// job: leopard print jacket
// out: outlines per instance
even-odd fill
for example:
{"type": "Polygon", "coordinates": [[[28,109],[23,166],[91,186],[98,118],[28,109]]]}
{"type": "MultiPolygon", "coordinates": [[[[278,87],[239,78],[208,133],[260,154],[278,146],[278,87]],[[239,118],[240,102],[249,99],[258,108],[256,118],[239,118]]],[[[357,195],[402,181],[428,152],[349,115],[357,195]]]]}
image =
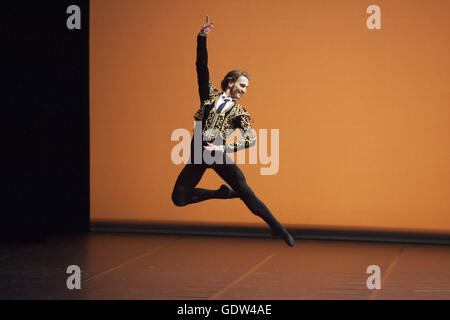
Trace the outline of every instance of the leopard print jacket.
{"type": "Polygon", "coordinates": [[[254,145],[256,141],[255,133],[250,124],[251,119],[250,115],[243,106],[235,102],[232,105],[228,110],[219,114],[215,113],[216,105],[220,95],[219,91],[209,82],[209,97],[203,101],[200,108],[194,115],[194,120],[202,122],[202,132],[205,137],[213,141],[219,134],[223,142],[225,152],[233,152],[248,148],[254,145]],[[240,129],[241,131],[242,138],[237,141],[226,143],[227,137],[236,129],[240,129]]]}

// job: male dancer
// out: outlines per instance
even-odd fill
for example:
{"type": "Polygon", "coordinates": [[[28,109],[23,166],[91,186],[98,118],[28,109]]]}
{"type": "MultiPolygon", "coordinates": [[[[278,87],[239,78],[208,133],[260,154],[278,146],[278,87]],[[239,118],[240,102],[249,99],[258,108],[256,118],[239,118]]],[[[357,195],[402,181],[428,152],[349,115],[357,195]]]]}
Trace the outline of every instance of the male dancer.
{"type": "Polygon", "coordinates": [[[197,37],[197,52],[196,65],[201,105],[194,117],[196,121],[191,147],[190,159],[181,172],[176,181],[172,195],[172,199],[175,205],[182,206],[210,199],[229,199],[239,197],[253,213],[263,219],[271,228],[271,236],[283,238],[288,245],[293,247],[295,241],[285,228],[279,223],[262,201],[258,199],[246,182],[245,176],[236,164],[227,156],[225,152],[233,152],[253,146],[256,140],[253,130],[250,125],[250,115],[243,107],[235,102],[245,94],[248,87],[250,77],[246,72],[238,70],[230,71],[221,83],[222,94],[210,83],[207,58],[206,39],[214,24],[207,15],[206,20],[197,37]],[[217,190],[209,190],[196,187],[207,168],[212,168],[231,188],[224,184],[217,190]],[[240,128],[243,138],[236,142],[226,144],[226,132],[240,128]],[[203,154],[203,149],[215,159],[213,162],[205,161],[203,154]]]}

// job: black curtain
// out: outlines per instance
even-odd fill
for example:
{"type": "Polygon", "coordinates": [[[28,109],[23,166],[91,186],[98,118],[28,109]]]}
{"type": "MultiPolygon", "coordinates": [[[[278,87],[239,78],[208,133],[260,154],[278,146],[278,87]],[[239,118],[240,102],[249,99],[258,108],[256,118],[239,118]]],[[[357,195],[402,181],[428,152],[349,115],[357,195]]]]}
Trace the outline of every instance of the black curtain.
{"type": "Polygon", "coordinates": [[[7,1],[1,4],[2,18],[0,23],[3,36],[2,50],[6,55],[2,72],[4,77],[3,97],[2,138],[3,144],[1,152],[2,164],[0,241],[45,241],[46,237],[55,233],[89,231],[89,4],[89,0],[55,1],[7,1]],[[65,24],[71,13],[65,13],[71,4],[80,7],[81,29],[69,30],[65,24]]]}

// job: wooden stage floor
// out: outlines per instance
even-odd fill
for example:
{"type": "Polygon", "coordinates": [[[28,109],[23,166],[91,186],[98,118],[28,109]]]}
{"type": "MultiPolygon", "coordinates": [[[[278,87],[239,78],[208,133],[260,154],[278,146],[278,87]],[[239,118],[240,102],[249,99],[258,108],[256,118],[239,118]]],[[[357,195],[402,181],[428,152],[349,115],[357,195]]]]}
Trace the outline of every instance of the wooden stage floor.
{"type": "Polygon", "coordinates": [[[295,248],[289,248],[281,239],[240,237],[227,237],[109,233],[91,233],[84,234],[56,236],[41,244],[0,245],[0,299],[96,299],[221,300],[252,300],[269,299],[273,300],[332,299],[344,300],[391,299],[450,299],[450,246],[391,243],[373,243],[342,241],[297,240],[295,248]],[[78,265],[81,271],[81,289],[68,290],[66,280],[71,274],[65,273],[69,265],[78,265]],[[366,273],[369,265],[378,265],[381,271],[381,289],[368,289],[366,282],[370,274],[366,273]]]}

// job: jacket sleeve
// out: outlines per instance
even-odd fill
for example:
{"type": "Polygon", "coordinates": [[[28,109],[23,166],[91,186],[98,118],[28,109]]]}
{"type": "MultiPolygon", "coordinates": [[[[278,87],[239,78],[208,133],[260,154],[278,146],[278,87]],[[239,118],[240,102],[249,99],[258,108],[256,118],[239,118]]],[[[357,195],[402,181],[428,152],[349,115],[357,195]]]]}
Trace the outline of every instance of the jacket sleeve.
{"type": "Polygon", "coordinates": [[[239,116],[236,128],[239,128],[241,132],[242,138],[235,142],[230,143],[225,145],[225,152],[233,152],[237,151],[254,146],[256,142],[256,135],[250,124],[250,116],[248,113],[244,113],[239,116]]]}
{"type": "Polygon", "coordinates": [[[197,36],[197,46],[196,67],[198,83],[199,90],[199,94],[201,105],[198,111],[194,115],[195,120],[202,120],[204,113],[204,103],[219,94],[219,91],[214,87],[210,81],[209,74],[208,66],[207,41],[207,35],[203,33],[199,32],[197,36]]]}
{"type": "Polygon", "coordinates": [[[208,66],[207,41],[206,42],[207,37],[206,34],[199,33],[197,37],[197,48],[196,67],[198,82],[200,100],[203,105],[203,102],[211,97],[212,89],[214,89],[210,82],[208,66]]]}

